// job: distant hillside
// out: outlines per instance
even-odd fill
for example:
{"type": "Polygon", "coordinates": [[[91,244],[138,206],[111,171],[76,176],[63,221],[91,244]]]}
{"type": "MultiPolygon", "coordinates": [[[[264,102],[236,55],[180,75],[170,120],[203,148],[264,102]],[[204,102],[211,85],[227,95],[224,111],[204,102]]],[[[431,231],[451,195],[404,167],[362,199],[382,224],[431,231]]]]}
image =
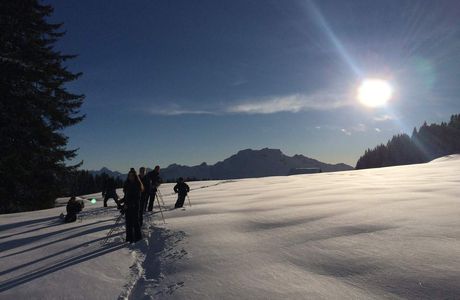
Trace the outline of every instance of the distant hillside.
{"type": "Polygon", "coordinates": [[[93,176],[105,174],[111,177],[116,178],[125,179],[127,175],[128,174],[123,174],[117,171],[112,171],[109,169],[105,167],[104,167],[99,170],[93,170],[89,171],[93,176]]]}
{"type": "Polygon", "coordinates": [[[384,145],[383,143],[373,149],[369,149],[365,151],[364,155],[360,157],[356,165],[356,169],[362,169],[411,164],[422,163],[430,161],[434,159],[448,155],[460,153],[460,115],[452,115],[448,123],[444,122],[440,124],[432,124],[428,125],[426,122],[418,129],[414,128],[412,135],[402,134],[396,135],[384,145]]]}
{"type": "Polygon", "coordinates": [[[345,164],[329,164],[301,155],[295,155],[291,157],[284,154],[278,149],[271,149],[266,148],[259,150],[254,150],[248,149],[239,151],[238,153],[224,160],[213,165],[208,165],[205,163],[195,166],[183,166],[174,164],[162,169],[161,174],[164,179],[174,179],[180,177],[187,177],[201,179],[226,179],[249,178],[272,176],[279,176],[288,175],[290,170],[294,168],[319,168],[324,172],[352,170],[354,168],[345,164]]]}
{"type": "MultiPolygon", "coordinates": [[[[353,167],[342,163],[338,164],[329,164],[301,155],[295,155],[291,157],[284,154],[278,149],[273,149],[266,148],[259,150],[254,150],[250,149],[242,150],[230,157],[213,165],[209,165],[205,163],[195,166],[185,166],[173,164],[161,170],[161,177],[165,180],[174,180],[179,177],[192,178],[200,180],[207,179],[226,179],[253,178],[271,176],[281,176],[288,175],[290,170],[296,168],[319,168],[324,172],[328,172],[353,170],[353,167]]],[[[104,168],[99,171],[90,171],[94,174],[106,173],[111,176],[116,177],[125,178],[127,174],[122,174],[118,172],[113,172],[106,168],[104,168]]]]}

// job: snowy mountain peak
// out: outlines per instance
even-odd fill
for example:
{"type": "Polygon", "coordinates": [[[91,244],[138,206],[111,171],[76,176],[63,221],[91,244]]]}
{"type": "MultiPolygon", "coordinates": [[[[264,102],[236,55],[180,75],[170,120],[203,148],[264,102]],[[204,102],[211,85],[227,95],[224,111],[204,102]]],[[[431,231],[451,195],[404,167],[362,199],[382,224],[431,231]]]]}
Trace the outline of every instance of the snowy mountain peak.
{"type": "Polygon", "coordinates": [[[198,166],[177,168],[167,168],[162,170],[162,176],[166,179],[173,179],[179,177],[187,177],[201,179],[229,179],[259,177],[288,175],[291,169],[300,168],[318,168],[325,172],[352,170],[353,168],[345,164],[340,164],[334,165],[325,163],[300,155],[296,155],[292,157],[287,156],[279,149],[264,148],[259,150],[245,149],[240,151],[228,158],[213,165],[208,165],[204,163],[198,166]]]}
{"type": "MultiPolygon", "coordinates": [[[[205,162],[195,166],[187,166],[176,164],[172,164],[161,170],[161,176],[166,180],[173,180],[179,177],[202,179],[230,179],[273,176],[281,176],[288,175],[292,169],[301,168],[316,168],[320,169],[324,172],[328,172],[352,170],[354,168],[345,164],[329,164],[301,155],[297,154],[291,157],[286,155],[279,149],[265,148],[259,150],[247,149],[241,150],[230,157],[213,165],[209,165],[205,162]]],[[[105,173],[111,176],[124,178],[126,176],[118,172],[114,172],[104,167],[99,171],[92,171],[93,174],[98,174],[105,173]]]]}

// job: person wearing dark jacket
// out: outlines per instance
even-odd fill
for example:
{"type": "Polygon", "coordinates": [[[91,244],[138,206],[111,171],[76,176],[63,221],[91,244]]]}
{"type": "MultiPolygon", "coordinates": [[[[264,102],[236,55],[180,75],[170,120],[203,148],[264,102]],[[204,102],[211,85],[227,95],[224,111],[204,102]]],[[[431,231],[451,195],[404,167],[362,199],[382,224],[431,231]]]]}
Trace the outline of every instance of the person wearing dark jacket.
{"type": "Polygon", "coordinates": [[[83,203],[78,202],[75,197],[71,197],[68,202],[66,207],[66,211],[67,213],[64,219],[65,224],[66,223],[75,222],[77,218],[77,214],[81,211],[83,207],[83,203]]]}
{"type": "Polygon", "coordinates": [[[105,183],[104,187],[103,188],[102,194],[104,198],[104,207],[107,207],[107,203],[108,199],[112,198],[116,203],[118,208],[119,208],[120,210],[121,206],[118,200],[119,198],[116,192],[116,188],[114,179],[110,177],[109,177],[105,183]]]}
{"type": "Polygon", "coordinates": [[[159,177],[160,166],[156,165],[158,166],[155,166],[154,170],[150,171],[147,175],[150,186],[150,192],[149,190],[150,197],[148,205],[148,211],[152,211],[158,187],[159,187],[162,182],[162,180],[160,176],[159,177]]]}
{"type": "Polygon", "coordinates": [[[126,230],[126,241],[130,243],[136,242],[142,239],[142,235],[139,221],[140,201],[141,195],[144,189],[143,185],[138,176],[132,167],[128,174],[128,177],[125,182],[123,187],[124,195],[125,210],[126,230]]]}
{"type": "Polygon", "coordinates": [[[187,195],[190,190],[189,186],[185,183],[182,177],[180,177],[177,182],[177,183],[174,187],[174,192],[178,194],[178,198],[175,204],[175,208],[178,208],[183,207],[184,202],[187,195]]]}
{"type": "Polygon", "coordinates": [[[142,228],[143,222],[143,216],[145,209],[146,211],[147,204],[149,197],[149,181],[148,177],[145,173],[145,167],[141,167],[139,170],[139,178],[142,184],[143,184],[144,190],[141,194],[139,212],[139,217],[140,225],[142,228]]]}

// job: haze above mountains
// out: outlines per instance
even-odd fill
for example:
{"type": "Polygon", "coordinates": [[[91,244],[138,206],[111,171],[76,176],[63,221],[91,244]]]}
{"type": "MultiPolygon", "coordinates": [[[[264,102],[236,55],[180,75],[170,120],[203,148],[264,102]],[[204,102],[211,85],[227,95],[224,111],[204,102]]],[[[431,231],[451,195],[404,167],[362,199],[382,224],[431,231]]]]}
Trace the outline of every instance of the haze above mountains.
{"type": "MultiPolygon", "coordinates": [[[[253,178],[271,176],[281,176],[288,175],[290,170],[298,168],[319,168],[323,172],[329,172],[353,170],[353,167],[343,163],[335,164],[329,164],[301,155],[288,156],[284,154],[278,149],[273,149],[266,148],[259,150],[254,150],[250,149],[242,150],[228,158],[213,165],[209,165],[205,162],[199,165],[193,166],[188,166],[173,164],[161,169],[161,177],[166,180],[172,180],[179,177],[201,179],[228,179],[253,178]]],[[[127,175],[116,171],[112,171],[105,167],[98,171],[90,171],[94,175],[105,173],[111,176],[125,178],[127,175]]]]}

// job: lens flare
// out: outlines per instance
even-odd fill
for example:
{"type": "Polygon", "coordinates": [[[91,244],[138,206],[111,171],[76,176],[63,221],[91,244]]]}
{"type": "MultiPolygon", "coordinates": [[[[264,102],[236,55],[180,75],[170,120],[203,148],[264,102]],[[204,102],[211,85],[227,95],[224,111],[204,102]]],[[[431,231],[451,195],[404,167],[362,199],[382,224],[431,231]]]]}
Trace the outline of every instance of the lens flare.
{"type": "Polygon", "coordinates": [[[385,105],[391,98],[393,94],[393,90],[391,86],[387,81],[380,79],[365,79],[361,84],[358,89],[358,100],[364,105],[370,107],[377,107],[385,105]]]}
{"type": "Polygon", "coordinates": [[[96,199],[94,198],[92,199],[91,200],[91,204],[96,204],[96,199]]]}

